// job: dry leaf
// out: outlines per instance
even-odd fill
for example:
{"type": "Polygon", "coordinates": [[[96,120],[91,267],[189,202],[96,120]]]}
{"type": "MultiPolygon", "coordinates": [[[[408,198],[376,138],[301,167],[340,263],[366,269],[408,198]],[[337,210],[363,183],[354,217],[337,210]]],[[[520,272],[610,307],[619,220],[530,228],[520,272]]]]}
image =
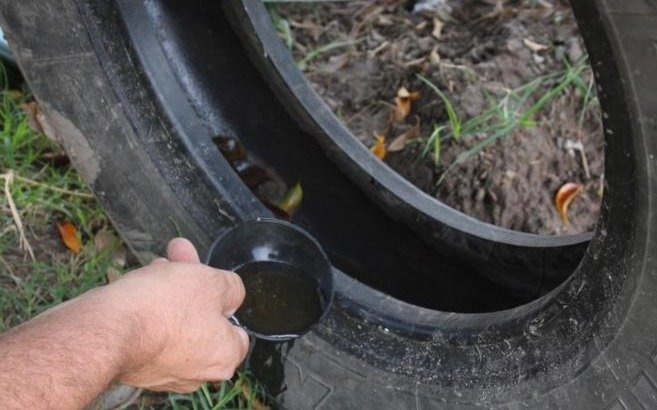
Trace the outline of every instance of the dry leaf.
{"type": "MultiPolygon", "coordinates": [[[[255,396],[250,404],[250,405],[253,410],[270,410],[270,407],[266,405],[255,396]]],[[[248,383],[243,383],[241,387],[241,391],[244,398],[249,401],[252,396],[252,392],[248,383]]]]}
{"type": "Polygon", "coordinates": [[[437,39],[440,39],[442,34],[442,30],[444,26],[444,23],[439,19],[434,17],[433,22],[433,27],[432,36],[437,39]]]}
{"type": "Polygon", "coordinates": [[[418,120],[416,124],[397,137],[388,145],[387,150],[389,152],[397,152],[402,150],[405,148],[408,141],[416,138],[419,134],[420,129],[418,120]]]}
{"type": "Polygon", "coordinates": [[[106,276],[108,283],[112,283],[113,282],[122,276],[121,269],[125,267],[127,254],[125,246],[117,236],[107,229],[100,229],[94,237],[94,243],[95,249],[99,252],[109,252],[111,259],[111,266],[107,267],[106,276]]]}
{"type": "Polygon", "coordinates": [[[28,119],[28,126],[34,131],[38,133],[42,133],[43,129],[38,118],[41,114],[38,105],[35,101],[30,101],[32,102],[28,102],[20,104],[20,108],[24,111],[28,119]]]}
{"type": "Polygon", "coordinates": [[[523,44],[529,49],[534,52],[538,52],[543,51],[549,49],[549,46],[538,43],[526,38],[524,39],[523,40],[523,44]]]}
{"type": "Polygon", "coordinates": [[[419,97],[419,92],[410,92],[403,86],[399,88],[399,89],[395,98],[395,105],[396,107],[394,115],[394,120],[398,122],[403,120],[407,117],[411,110],[411,103],[419,97]]]}
{"type": "Polygon", "coordinates": [[[281,200],[278,204],[277,207],[283,211],[288,215],[292,215],[295,210],[299,207],[302,201],[303,197],[303,190],[301,185],[298,181],[286,194],[281,200]]]}
{"type": "Polygon", "coordinates": [[[53,127],[48,122],[36,101],[32,101],[20,104],[20,108],[25,112],[28,118],[28,126],[35,132],[44,134],[52,140],[56,142],[60,142],[53,127]]]}
{"type": "Polygon", "coordinates": [[[15,101],[22,99],[24,96],[23,92],[20,90],[15,89],[11,89],[7,91],[8,97],[15,101]]]}
{"type": "Polygon", "coordinates": [[[441,58],[438,52],[436,47],[434,47],[431,51],[429,55],[429,60],[431,64],[435,65],[439,65],[441,61],[441,58]]]}
{"type": "Polygon", "coordinates": [[[569,225],[568,213],[568,209],[570,204],[575,197],[583,190],[583,186],[580,184],[569,182],[561,186],[557,192],[555,196],[555,206],[564,224],[567,226],[569,225]]]}
{"type": "Polygon", "coordinates": [[[70,221],[65,221],[61,223],[57,223],[57,226],[60,233],[61,238],[66,247],[71,251],[76,254],[80,252],[82,247],[78,233],[75,227],[70,221]]]}
{"type": "Polygon", "coordinates": [[[370,150],[375,156],[381,160],[383,160],[384,159],[386,155],[385,136],[377,134],[375,134],[375,136],[376,140],[374,145],[370,148],[370,150]]]}

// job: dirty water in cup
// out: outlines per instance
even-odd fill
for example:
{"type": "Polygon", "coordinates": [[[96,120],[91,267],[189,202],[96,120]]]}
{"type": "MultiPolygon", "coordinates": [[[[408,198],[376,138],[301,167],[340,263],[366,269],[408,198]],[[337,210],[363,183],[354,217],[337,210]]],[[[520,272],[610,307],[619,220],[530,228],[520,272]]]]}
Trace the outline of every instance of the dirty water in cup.
{"type": "Polygon", "coordinates": [[[291,338],[304,332],[320,319],[326,303],[323,299],[319,284],[314,277],[298,268],[288,264],[274,261],[257,261],[245,264],[235,270],[241,277],[246,290],[246,297],[242,305],[235,314],[237,321],[243,326],[256,333],[270,337],[291,338]]]}

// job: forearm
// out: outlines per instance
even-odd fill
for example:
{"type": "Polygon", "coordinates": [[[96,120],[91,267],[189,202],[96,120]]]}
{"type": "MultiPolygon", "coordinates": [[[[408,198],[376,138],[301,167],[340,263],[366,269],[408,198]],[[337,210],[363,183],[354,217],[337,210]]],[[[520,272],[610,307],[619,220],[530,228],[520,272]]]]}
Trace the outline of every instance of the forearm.
{"type": "Polygon", "coordinates": [[[48,311],[0,336],[0,391],[3,395],[3,405],[12,408],[80,408],[89,403],[119,376],[131,359],[130,354],[131,347],[139,337],[138,325],[115,299],[104,297],[105,288],[97,289],[48,311]]]}

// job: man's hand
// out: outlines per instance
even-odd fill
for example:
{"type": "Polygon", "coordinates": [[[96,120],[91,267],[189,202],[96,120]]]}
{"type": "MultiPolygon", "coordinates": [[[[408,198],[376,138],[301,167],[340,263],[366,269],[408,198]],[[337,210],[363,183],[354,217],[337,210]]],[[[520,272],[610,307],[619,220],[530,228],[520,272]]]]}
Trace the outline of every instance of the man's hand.
{"type": "Polygon", "coordinates": [[[245,295],[242,281],[235,273],[217,270],[201,264],[195,249],[189,241],[180,238],[170,241],[167,252],[168,259],[161,258],[154,260],[149,266],[133,271],[105,288],[108,293],[139,309],[135,314],[140,318],[142,333],[133,357],[120,378],[123,383],[155,390],[195,391],[206,380],[228,380],[246,355],[249,341],[244,330],[231,324],[226,318],[234,313],[244,300],[245,295]]]}
{"type": "Polygon", "coordinates": [[[76,298],[50,309],[31,320],[0,335],[0,390],[3,395],[3,408],[83,408],[114,381],[157,390],[193,391],[205,380],[222,380],[230,378],[248,350],[248,338],[243,330],[232,325],[227,319],[241,304],[245,296],[242,282],[236,274],[211,268],[201,264],[195,249],[189,241],[175,238],[168,246],[167,258],[158,258],[148,266],[129,273],[112,284],[96,288],[76,298]]]}

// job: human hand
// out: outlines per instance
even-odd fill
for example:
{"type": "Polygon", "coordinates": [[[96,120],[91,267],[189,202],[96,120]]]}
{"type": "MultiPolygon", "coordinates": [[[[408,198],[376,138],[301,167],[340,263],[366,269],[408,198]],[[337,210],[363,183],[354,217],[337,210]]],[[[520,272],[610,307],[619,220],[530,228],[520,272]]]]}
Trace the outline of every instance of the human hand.
{"type": "Polygon", "coordinates": [[[168,390],[180,392],[195,391],[204,382],[230,379],[247,353],[249,341],[244,330],[231,324],[226,318],[234,313],[244,300],[245,292],[241,279],[234,273],[211,268],[200,263],[198,255],[192,244],[187,239],[175,238],[167,246],[167,258],[157,258],[149,265],[131,272],[115,282],[105,287],[105,291],[117,298],[134,313],[139,339],[130,347],[129,362],[119,378],[120,383],[156,390],[168,390]]]}

